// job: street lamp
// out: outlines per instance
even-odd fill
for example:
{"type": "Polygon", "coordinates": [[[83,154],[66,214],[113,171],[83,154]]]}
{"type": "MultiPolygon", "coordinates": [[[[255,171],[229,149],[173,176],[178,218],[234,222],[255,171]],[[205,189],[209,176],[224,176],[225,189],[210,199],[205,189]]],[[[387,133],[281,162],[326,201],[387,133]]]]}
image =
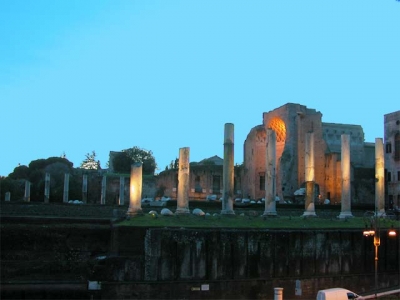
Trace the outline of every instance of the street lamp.
{"type": "MultiPolygon", "coordinates": [[[[363,235],[367,237],[373,236],[373,242],[375,249],[375,256],[374,260],[375,262],[374,266],[375,276],[375,296],[378,289],[378,264],[379,256],[378,249],[380,245],[380,219],[387,216],[384,214],[378,215],[377,209],[374,211],[367,211],[364,215],[364,221],[366,224],[366,228],[363,232],[363,235]]],[[[392,225],[390,230],[388,232],[389,236],[393,237],[397,234],[392,225]]]]}

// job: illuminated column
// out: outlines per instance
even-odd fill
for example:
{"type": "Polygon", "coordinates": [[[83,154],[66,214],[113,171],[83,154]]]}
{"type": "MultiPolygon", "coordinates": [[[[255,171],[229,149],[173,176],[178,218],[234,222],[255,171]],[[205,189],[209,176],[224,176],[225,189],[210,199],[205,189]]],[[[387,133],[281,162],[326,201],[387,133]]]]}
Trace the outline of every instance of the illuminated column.
{"type": "Polygon", "coordinates": [[[353,217],[351,210],[351,192],[350,179],[351,181],[350,172],[350,135],[346,134],[341,134],[341,175],[342,179],[341,192],[341,212],[338,218],[344,218],[353,217]]]}
{"type": "Polygon", "coordinates": [[[69,178],[70,174],[69,173],[65,173],[64,180],[64,188],[63,199],[63,203],[68,203],[69,199],[69,178]]]}
{"type": "Polygon", "coordinates": [[[87,202],[87,194],[88,184],[87,186],[88,179],[87,174],[85,174],[83,175],[82,190],[82,202],[86,204],[87,202]]]}
{"type": "Polygon", "coordinates": [[[101,205],[105,205],[106,203],[106,187],[107,183],[106,181],[106,177],[104,174],[102,178],[101,189],[101,196],[100,203],[101,205]]]}
{"type": "Polygon", "coordinates": [[[277,216],[276,207],[276,203],[275,199],[276,193],[276,132],[268,127],[267,132],[266,166],[265,189],[265,207],[264,216],[277,216]]]}
{"type": "Polygon", "coordinates": [[[141,206],[142,183],[142,163],[136,163],[131,165],[130,186],[130,202],[127,214],[129,218],[130,217],[134,216],[141,215],[143,214],[141,206]]]}
{"type": "Polygon", "coordinates": [[[11,195],[10,192],[6,192],[5,195],[5,201],[9,202],[10,200],[11,195]]]}
{"type": "Polygon", "coordinates": [[[274,300],[283,300],[283,288],[277,287],[278,288],[274,288],[274,300]]]}
{"type": "Polygon", "coordinates": [[[119,193],[119,197],[118,204],[120,205],[124,205],[124,201],[125,197],[124,198],[125,186],[125,177],[121,176],[120,176],[119,193]]]}
{"type": "Polygon", "coordinates": [[[25,188],[24,201],[26,202],[30,202],[30,192],[31,184],[27,179],[25,182],[25,188]]]}
{"type": "Polygon", "coordinates": [[[223,171],[223,197],[221,214],[235,214],[233,210],[233,206],[234,172],[234,124],[230,123],[226,123],[224,130],[224,148],[223,171]]]}
{"type": "Polygon", "coordinates": [[[384,155],[383,142],[382,138],[376,138],[375,141],[375,209],[378,215],[385,214],[385,200],[384,196],[385,192],[384,187],[384,155]]]}
{"type": "Polygon", "coordinates": [[[47,173],[45,175],[45,186],[44,197],[44,201],[45,203],[49,203],[50,189],[50,175],[51,174],[47,173]]]}
{"type": "Polygon", "coordinates": [[[190,170],[189,163],[189,157],[190,151],[189,147],[179,148],[179,159],[178,182],[178,186],[177,205],[176,214],[186,214],[190,213],[189,206],[189,186],[190,182],[189,181],[190,170]]]}
{"type": "Polygon", "coordinates": [[[306,184],[305,207],[305,211],[302,216],[316,216],[315,212],[314,197],[315,180],[314,169],[314,132],[306,133],[305,152],[305,180],[306,184]]]}

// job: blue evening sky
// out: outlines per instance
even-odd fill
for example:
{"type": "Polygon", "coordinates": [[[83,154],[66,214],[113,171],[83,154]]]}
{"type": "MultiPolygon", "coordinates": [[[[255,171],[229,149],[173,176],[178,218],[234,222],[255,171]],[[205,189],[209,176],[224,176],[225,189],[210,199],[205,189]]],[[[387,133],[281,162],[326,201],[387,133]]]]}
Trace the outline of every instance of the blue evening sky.
{"type": "Polygon", "coordinates": [[[190,147],[190,161],[198,161],[216,155],[223,157],[224,123],[234,123],[235,163],[243,162],[243,144],[252,127],[262,124],[262,114],[290,102],[302,104],[321,112],[323,122],[362,125],[367,143],[384,137],[383,124],[384,114],[400,110],[400,2],[395,0],[275,0],[181,0],[0,0],[0,175],[7,176],[18,164],[27,165],[33,160],[64,154],[78,168],[86,154],[95,151],[102,167],[106,167],[110,151],[118,151],[135,146],[152,151],[160,171],[179,155],[179,147],[190,147]]]}

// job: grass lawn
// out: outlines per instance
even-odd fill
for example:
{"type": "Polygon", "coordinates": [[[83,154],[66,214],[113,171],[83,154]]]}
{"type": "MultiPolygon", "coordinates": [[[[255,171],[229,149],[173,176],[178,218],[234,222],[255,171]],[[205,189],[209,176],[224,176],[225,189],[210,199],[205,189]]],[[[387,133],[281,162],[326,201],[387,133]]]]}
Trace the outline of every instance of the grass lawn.
{"type": "MultiPolygon", "coordinates": [[[[199,228],[227,228],[260,229],[358,229],[363,230],[366,226],[365,221],[363,217],[356,217],[345,219],[339,219],[335,217],[328,218],[293,216],[278,216],[274,217],[252,216],[247,215],[243,216],[239,215],[197,216],[192,214],[184,215],[163,216],[159,215],[152,215],[147,213],[145,214],[132,217],[119,223],[119,225],[124,226],[153,227],[176,227],[199,228]]],[[[392,227],[400,229],[400,221],[385,219],[380,219],[380,227],[383,229],[392,227]]]]}

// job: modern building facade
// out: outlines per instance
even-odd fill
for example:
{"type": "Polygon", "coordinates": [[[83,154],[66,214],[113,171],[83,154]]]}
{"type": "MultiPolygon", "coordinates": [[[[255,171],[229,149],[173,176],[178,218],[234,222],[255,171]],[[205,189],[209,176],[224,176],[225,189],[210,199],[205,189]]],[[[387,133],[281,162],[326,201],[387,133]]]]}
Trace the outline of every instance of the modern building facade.
{"type": "Polygon", "coordinates": [[[384,135],[385,157],[385,168],[386,172],[385,176],[387,185],[386,195],[387,193],[387,204],[389,208],[394,207],[400,208],[400,110],[395,112],[389,113],[384,115],[384,135]]]}

